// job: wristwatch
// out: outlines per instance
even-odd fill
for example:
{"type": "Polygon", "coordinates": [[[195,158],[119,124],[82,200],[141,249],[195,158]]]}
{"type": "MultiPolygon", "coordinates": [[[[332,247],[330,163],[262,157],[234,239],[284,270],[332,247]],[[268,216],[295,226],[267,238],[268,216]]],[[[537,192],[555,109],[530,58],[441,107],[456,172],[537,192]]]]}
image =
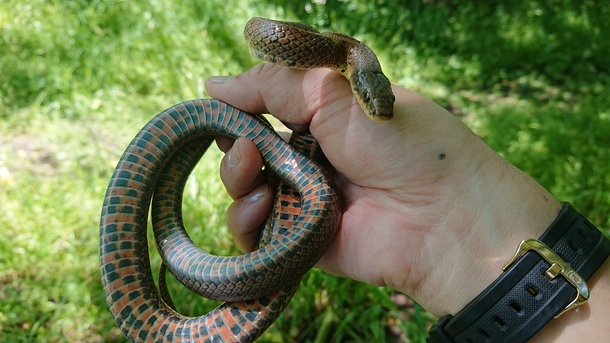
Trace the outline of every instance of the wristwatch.
{"type": "Polygon", "coordinates": [[[495,342],[525,342],[533,336],[550,321],[567,311],[585,303],[589,297],[589,290],[586,282],[601,266],[610,254],[610,240],[600,231],[569,204],[564,202],[558,216],[539,239],[526,239],[521,242],[514,256],[504,268],[504,272],[487,288],[455,315],[449,315],[441,319],[439,323],[431,328],[428,343],[495,342]]]}

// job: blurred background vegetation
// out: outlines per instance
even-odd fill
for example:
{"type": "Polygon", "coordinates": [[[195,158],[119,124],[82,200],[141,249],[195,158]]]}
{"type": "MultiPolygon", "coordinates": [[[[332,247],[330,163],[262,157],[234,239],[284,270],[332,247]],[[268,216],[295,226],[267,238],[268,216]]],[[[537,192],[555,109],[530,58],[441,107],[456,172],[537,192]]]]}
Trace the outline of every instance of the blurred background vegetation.
{"type": "MultiPolygon", "coordinates": [[[[363,40],[376,51],[390,80],[428,96],[457,115],[500,154],[538,180],[560,199],[569,201],[601,228],[610,229],[610,93],[607,89],[610,79],[610,2],[598,0],[453,1],[449,0],[293,1],[61,0],[5,0],[0,3],[0,291],[0,342],[125,342],[106,309],[98,268],[98,220],[104,192],[115,163],[134,134],[155,114],[177,102],[204,96],[203,81],[210,75],[236,74],[258,63],[248,53],[241,34],[245,21],[254,15],[309,23],[323,30],[344,32],[363,40]]],[[[332,277],[314,269],[305,278],[299,292],[281,319],[261,338],[261,342],[423,342],[434,318],[408,299],[389,290],[332,277]]],[[[217,164],[221,154],[217,151],[205,158],[189,181],[185,205],[185,221],[197,243],[217,254],[236,253],[222,218],[229,202],[218,179],[217,164]]],[[[191,315],[201,314],[217,304],[196,298],[173,282],[171,290],[182,312],[191,315]]]]}

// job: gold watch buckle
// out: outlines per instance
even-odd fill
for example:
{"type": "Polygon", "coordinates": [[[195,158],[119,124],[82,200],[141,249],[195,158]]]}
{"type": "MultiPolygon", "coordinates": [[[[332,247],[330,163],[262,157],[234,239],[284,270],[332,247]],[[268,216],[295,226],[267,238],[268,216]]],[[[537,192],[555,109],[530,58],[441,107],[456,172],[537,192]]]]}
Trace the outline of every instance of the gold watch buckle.
{"type": "Polygon", "coordinates": [[[539,240],[531,239],[526,239],[521,242],[515,254],[509,262],[503,267],[503,271],[505,271],[528,251],[533,251],[537,253],[552,266],[545,271],[544,275],[549,281],[555,279],[558,275],[562,275],[566,280],[576,288],[577,292],[575,298],[559,313],[554,317],[557,318],[567,311],[584,304],[589,300],[589,289],[585,281],[572,267],[545,244],[539,240]]]}

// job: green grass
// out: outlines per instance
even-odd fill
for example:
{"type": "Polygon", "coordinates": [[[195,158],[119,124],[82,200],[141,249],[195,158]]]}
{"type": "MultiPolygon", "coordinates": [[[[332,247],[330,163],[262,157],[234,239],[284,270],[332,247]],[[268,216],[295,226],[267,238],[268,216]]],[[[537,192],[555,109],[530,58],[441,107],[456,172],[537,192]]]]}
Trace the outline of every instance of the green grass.
{"type": "MultiPolygon", "coordinates": [[[[249,17],[257,15],[304,21],[329,30],[338,30],[361,38],[379,52],[380,60],[392,81],[423,93],[454,112],[499,153],[537,179],[561,200],[568,200],[601,228],[610,229],[610,97],[608,92],[610,43],[609,5],[563,1],[488,2],[484,4],[427,1],[404,4],[380,0],[364,2],[344,1],[323,5],[276,1],[78,1],[8,0],[0,3],[0,280],[0,342],[124,342],[107,309],[101,287],[98,260],[98,222],[104,192],[114,166],[130,139],[154,114],[180,101],[205,96],[201,82],[208,76],[237,73],[255,64],[241,38],[241,29],[249,17]]],[[[392,290],[336,278],[315,269],[309,273],[287,311],[260,340],[268,342],[423,342],[434,318],[416,304],[400,299],[392,290]]],[[[224,223],[224,211],[230,200],[224,193],[216,171],[221,154],[216,150],[202,161],[188,183],[184,207],[186,224],[198,245],[222,255],[236,252],[224,223]]],[[[201,300],[172,281],[171,289],[179,309],[189,315],[203,314],[217,303],[201,300]]]]}

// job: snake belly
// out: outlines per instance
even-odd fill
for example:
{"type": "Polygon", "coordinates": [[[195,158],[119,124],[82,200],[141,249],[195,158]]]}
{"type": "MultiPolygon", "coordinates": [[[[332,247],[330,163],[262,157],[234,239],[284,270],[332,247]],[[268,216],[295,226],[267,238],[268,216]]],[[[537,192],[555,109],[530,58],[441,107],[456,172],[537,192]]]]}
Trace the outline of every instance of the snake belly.
{"type": "Polygon", "coordinates": [[[292,297],[304,272],[313,266],[331,242],[338,225],[339,207],[337,195],[331,187],[329,177],[320,166],[284,142],[271,128],[258,119],[221,102],[213,100],[194,100],[175,105],[156,116],[136,135],[123,154],[111,178],[103,204],[100,222],[100,260],[103,286],[108,305],[117,325],[132,342],[249,342],[257,338],[278,316],[292,297]],[[185,253],[183,242],[172,242],[185,237],[179,213],[176,209],[188,174],[211,142],[214,135],[224,135],[234,138],[242,136],[251,139],[260,150],[266,167],[298,192],[298,211],[291,200],[277,199],[275,223],[284,222],[282,229],[274,231],[259,250],[241,256],[219,257],[199,251],[185,253]],[[180,261],[167,267],[173,272],[191,262],[196,263],[186,282],[211,298],[228,301],[206,315],[193,318],[182,316],[164,302],[153,280],[148,252],[147,231],[148,212],[155,192],[153,220],[160,249],[167,248],[163,260],[180,261]],[[288,207],[293,215],[283,215],[281,210],[288,207]],[[208,287],[200,284],[209,281],[208,287]]]}

